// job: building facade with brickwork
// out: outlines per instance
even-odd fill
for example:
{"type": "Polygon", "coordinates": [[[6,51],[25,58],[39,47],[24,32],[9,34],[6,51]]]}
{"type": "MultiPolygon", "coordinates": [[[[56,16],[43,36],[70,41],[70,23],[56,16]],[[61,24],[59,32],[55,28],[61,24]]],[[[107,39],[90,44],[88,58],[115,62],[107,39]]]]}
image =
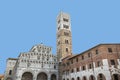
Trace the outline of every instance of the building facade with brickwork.
{"type": "Polygon", "coordinates": [[[84,52],[79,54],[72,57],[69,57],[62,60],[62,67],[64,67],[60,69],[62,69],[62,80],[120,80],[120,44],[102,44],[98,45],[84,52]]]}
{"type": "Polygon", "coordinates": [[[100,44],[90,49],[76,55],[73,54],[72,49],[72,41],[71,22],[70,15],[66,13],[61,12],[57,17],[57,41],[56,40],[57,48],[57,56],[54,56],[51,52],[51,47],[46,46],[42,44],[33,46],[31,50],[30,51],[25,53],[21,53],[17,59],[11,58],[10,57],[7,61],[7,65],[5,75],[5,80],[120,80],[120,44],[100,44]]]}

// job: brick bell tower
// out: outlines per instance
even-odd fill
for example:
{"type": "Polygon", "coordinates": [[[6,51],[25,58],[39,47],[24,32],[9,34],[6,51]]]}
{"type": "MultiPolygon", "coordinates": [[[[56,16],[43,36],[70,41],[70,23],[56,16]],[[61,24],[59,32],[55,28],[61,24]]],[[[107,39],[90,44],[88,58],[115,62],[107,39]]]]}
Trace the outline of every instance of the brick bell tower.
{"type": "Polygon", "coordinates": [[[58,60],[59,62],[61,58],[62,59],[68,56],[72,55],[72,41],[71,26],[71,22],[69,14],[61,12],[57,17],[57,54],[58,60]]]}

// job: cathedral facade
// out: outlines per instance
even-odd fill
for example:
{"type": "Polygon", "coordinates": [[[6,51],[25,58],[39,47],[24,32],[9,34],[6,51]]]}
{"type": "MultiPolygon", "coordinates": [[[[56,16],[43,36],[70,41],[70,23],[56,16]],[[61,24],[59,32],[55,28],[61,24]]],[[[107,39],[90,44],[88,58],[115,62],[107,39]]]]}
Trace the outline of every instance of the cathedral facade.
{"type": "Polygon", "coordinates": [[[73,54],[72,49],[72,39],[71,24],[70,15],[66,13],[61,12],[57,17],[57,41],[56,40],[57,48],[56,54],[58,55],[53,55],[51,51],[53,49],[50,47],[46,46],[42,44],[37,45],[33,46],[31,50],[29,52],[21,53],[20,54],[18,58],[9,58],[7,61],[7,65],[5,73],[5,80],[120,80],[120,44],[100,44],[85,51],[76,55],[73,54]]]}
{"type": "Polygon", "coordinates": [[[17,59],[9,58],[7,61],[7,66],[5,76],[5,80],[57,80],[58,76],[58,66],[57,57],[52,54],[51,52],[52,48],[44,45],[42,44],[38,45],[36,45],[32,47],[32,49],[28,52],[20,53],[19,57],[17,59]]]}

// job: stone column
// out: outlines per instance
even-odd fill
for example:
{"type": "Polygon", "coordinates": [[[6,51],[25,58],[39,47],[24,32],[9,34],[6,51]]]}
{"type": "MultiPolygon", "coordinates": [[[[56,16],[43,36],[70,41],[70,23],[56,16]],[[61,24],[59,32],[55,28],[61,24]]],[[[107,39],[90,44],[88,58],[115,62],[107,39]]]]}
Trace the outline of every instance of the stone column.
{"type": "Polygon", "coordinates": [[[33,80],[37,80],[37,76],[36,78],[34,75],[33,80]]]}
{"type": "Polygon", "coordinates": [[[51,74],[48,75],[48,80],[51,80],[51,74]]]}

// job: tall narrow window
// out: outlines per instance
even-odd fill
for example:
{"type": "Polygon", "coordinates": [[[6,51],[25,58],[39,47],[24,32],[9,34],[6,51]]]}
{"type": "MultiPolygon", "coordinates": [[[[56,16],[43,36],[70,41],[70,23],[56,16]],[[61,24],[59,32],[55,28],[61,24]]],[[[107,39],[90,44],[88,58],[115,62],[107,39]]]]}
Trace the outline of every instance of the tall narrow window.
{"type": "Polygon", "coordinates": [[[93,68],[92,67],[92,64],[89,64],[89,69],[93,68]]]}
{"type": "Polygon", "coordinates": [[[13,74],[12,73],[12,70],[9,70],[9,75],[13,74]]]}
{"type": "Polygon", "coordinates": [[[78,62],[78,58],[76,58],[76,62],[78,62]]]}
{"type": "Polygon", "coordinates": [[[99,60],[97,63],[97,67],[100,67],[102,64],[99,60]]]}
{"type": "Polygon", "coordinates": [[[54,64],[54,69],[56,69],[56,66],[54,64]]]}
{"type": "Polygon", "coordinates": [[[58,46],[60,43],[60,41],[58,41],[58,46]]]}
{"type": "Polygon", "coordinates": [[[65,44],[68,44],[69,43],[68,40],[65,40],[65,44]]]}
{"type": "Polygon", "coordinates": [[[58,25],[60,22],[60,20],[58,20],[58,25]]]}
{"type": "Polygon", "coordinates": [[[111,65],[115,65],[115,61],[114,60],[110,60],[111,64],[111,65]]]}
{"type": "Polygon", "coordinates": [[[83,61],[84,57],[82,54],[82,59],[83,61]]]}
{"type": "Polygon", "coordinates": [[[102,78],[103,78],[102,74],[99,74],[99,77],[102,78]]]}
{"type": "Polygon", "coordinates": [[[79,68],[78,67],[76,71],[79,72],[79,68]]]}
{"type": "Polygon", "coordinates": [[[89,51],[88,56],[89,57],[91,57],[91,53],[89,51]]]}
{"type": "Polygon", "coordinates": [[[68,48],[66,48],[66,52],[68,52],[68,48]]]}
{"type": "Polygon", "coordinates": [[[60,27],[60,25],[58,28],[59,31],[60,27]]]}
{"type": "Polygon", "coordinates": [[[99,54],[98,51],[99,50],[96,50],[96,54],[99,54]]]}
{"type": "Polygon", "coordinates": [[[83,65],[82,70],[86,70],[86,67],[84,66],[83,65]]]}
{"type": "Polygon", "coordinates": [[[71,64],[73,64],[73,60],[71,60],[71,64]]]}
{"type": "Polygon", "coordinates": [[[72,73],[75,71],[72,69],[71,72],[72,73]]]}

